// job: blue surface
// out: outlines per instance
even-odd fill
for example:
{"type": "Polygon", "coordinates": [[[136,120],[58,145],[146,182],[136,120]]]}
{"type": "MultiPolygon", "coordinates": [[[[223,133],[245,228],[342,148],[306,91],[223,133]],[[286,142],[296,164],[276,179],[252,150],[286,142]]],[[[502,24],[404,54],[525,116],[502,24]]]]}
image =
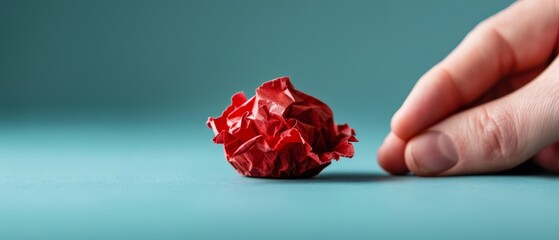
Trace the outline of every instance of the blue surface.
{"type": "Polygon", "coordinates": [[[182,239],[306,239],[374,238],[455,239],[555,239],[559,182],[558,177],[541,174],[529,175],[516,174],[441,178],[423,178],[411,176],[393,177],[381,172],[375,161],[375,148],[380,142],[385,130],[355,123],[356,129],[363,129],[355,158],[336,161],[316,178],[304,180],[277,180],[245,178],[237,174],[225,161],[221,147],[210,142],[211,130],[203,128],[203,122],[189,123],[185,114],[164,120],[146,116],[137,116],[138,121],[104,119],[66,121],[16,122],[2,122],[0,141],[0,239],[151,239],[155,238],[182,239]]]}

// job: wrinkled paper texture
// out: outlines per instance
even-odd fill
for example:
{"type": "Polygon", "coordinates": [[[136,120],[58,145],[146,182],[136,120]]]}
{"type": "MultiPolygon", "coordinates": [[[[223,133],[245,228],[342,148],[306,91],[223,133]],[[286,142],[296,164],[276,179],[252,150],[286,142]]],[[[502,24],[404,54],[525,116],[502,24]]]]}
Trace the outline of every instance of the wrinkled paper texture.
{"type": "Polygon", "coordinates": [[[256,96],[247,100],[245,94],[240,92],[233,95],[231,105],[227,107],[222,116],[208,119],[207,124],[215,133],[213,141],[217,144],[223,144],[227,160],[240,174],[251,177],[284,178],[304,178],[314,176],[330,164],[332,158],[337,160],[342,156],[351,158],[354,154],[354,148],[351,142],[356,142],[355,131],[346,124],[338,125],[334,123],[332,111],[328,106],[319,100],[295,89],[291,83],[289,77],[282,77],[267,82],[256,89],[256,96]]]}

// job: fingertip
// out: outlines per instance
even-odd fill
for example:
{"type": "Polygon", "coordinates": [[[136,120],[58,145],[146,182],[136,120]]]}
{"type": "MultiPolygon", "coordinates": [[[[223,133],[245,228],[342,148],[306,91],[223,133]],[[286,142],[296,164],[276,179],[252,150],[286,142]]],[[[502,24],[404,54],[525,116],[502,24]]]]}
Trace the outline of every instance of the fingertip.
{"type": "Polygon", "coordinates": [[[429,176],[420,171],[413,158],[412,153],[412,147],[409,143],[405,148],[404,153],[404,161],[409,171],[415,175],[420,176],[429,176]]]}
{"type": "Polygon", "coordinates": [[[535,156],[534,157],[534,161],[539,165],[545,169],[552,172],[557,173],[559,172],[559,157],[557,153],[557,150],[555,146],[549,146],[541,151],[535,156]]]}
{"type": "Polygon", "coordinates": [[[391,119],[390,125],[391,129],[391,133],[389,134],[385,140],[386,141],[390,135],[390,134],[395,135],[402,138],[405,136],[402,131],[401,127],[402,127],[401,117],[402,113],[402,108],[399,108],[394,114],[391,119]]]}
{"type": "Polygon", "coordinates": [[[408,142],[405,152],[405,160],[408,167],[415,175],[422,176],[444,175],[444,172],[454,167],[458,161],[458,155],[453,142],[446,134],[435,131],[429,131],[414,138],[408,142]]]}
{"type": "Polygon", "coordinates": [[[385,139],[383,145],[379,148],[377,156],[379,164],[384,170],[394,175],[403,175],[408,173],[409,171],[405,163],[404,156],[405,142],[399,138],[391,132],[385,139]]]}
{"type": "Polygon", "coordinates": [[[406,102],[393,116],[391,120],[391,133],[393,136],[403,140],[409,140],[417,130],[418,127],[422,127],[416,123],[418,122],[410,121],[415,113],[410,113],[410,111],[405,108],[406,102]]]}
{"type": "Polygon", "coordinates": [[[391,121],[391,128],[395,135],[407,141],[419,133],[425,130],[442,119],[453,113],[462,104],[457,96],[460,89],[456,89],[456,86],[451,83],[453,80],[451,75],[438,64],[421,77],[416,84],[402,105],[394,115],[391,121]]]}

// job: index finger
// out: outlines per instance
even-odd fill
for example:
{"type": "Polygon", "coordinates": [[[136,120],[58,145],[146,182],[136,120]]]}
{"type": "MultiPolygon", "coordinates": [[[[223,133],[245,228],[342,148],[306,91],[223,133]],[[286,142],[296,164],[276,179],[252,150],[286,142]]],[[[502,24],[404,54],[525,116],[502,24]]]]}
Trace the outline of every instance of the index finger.
{"type": "Polygon", "coordinates": [[[518,1],[506,9],[481,23],[471,32],[467,36],[451,54],[421,77],[401,107],[392,118],[391,126],[394,133],[401,138],[406,140],[453,113],[462,107],[478,98],[493,85],[505,76],[526,70],[548,61],[557,45],[557,33],[559,25],[559,13],[557,1],[549,0],[518,1]]]}

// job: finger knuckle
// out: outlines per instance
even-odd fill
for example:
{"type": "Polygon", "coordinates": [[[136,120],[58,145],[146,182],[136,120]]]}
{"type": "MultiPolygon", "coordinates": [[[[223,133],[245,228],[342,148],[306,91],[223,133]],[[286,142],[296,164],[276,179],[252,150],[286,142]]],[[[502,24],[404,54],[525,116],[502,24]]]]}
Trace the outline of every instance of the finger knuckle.
{"type": "Polygon", "coordinates": [[[512,114],[505,111],[492,111],[483,106],[481,110],[472,120],[475,132],[479,133],[479,141],[482,141],[482,158],[488,161],[492,161],[497,162],[501,165],[514,162],[514,157],[518,155],[517,136],[517,131],[512,114]]]}

